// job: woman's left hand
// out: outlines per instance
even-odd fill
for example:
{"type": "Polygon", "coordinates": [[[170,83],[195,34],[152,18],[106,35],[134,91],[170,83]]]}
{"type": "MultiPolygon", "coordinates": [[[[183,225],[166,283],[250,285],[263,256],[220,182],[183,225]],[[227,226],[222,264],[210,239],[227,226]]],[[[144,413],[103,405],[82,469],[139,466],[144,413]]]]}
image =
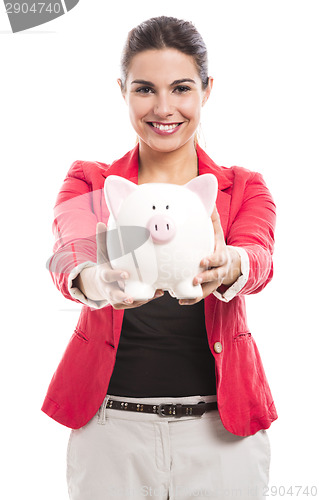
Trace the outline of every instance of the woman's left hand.
{"type": "Polygon", "coordinates": [[[226,245],[219,215],[215,206],[214,210],[211,217],[214,229],[215,241],[215,249],[213,254],[207,257],[203,258],[199,265],[206,270],[197,275],[193,281],[194,286],[200,282],[203,292],[203,296],[195,299],[182,299],[178,302],[182,305],[192,305],[198,302],[216,290],[221,284],[230,285],[234,283],[241,274],[241,259],[239,254],[236,249],[231,246],[226,245]]]}

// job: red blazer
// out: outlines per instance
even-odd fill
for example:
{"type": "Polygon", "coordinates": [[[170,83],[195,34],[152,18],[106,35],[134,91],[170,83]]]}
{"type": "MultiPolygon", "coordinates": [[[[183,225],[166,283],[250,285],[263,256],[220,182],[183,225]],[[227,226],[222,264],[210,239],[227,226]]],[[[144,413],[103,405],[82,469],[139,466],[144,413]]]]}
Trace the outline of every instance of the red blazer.
{"type": "MultiPolygon", "coordinates": [[[[210,294],[205,300],[205,319],[209,345],[216,362],[216,374],[218,407],[222,423],[228,431],[240,436],[252,435],[261,429],[267,429],[277,417],[276,411],[257,347],[247,324],[244,295],[260,292],[271,279],[273,274],[272,257],[274,243],[275,205],[261,175],[237,166],[229,168],[216,165],[198,145],[197,148],[199,175],[212,172],[217,177],[219,186],[217,206],[227,244],[244,248],[248,254],[250,267],[248,281],[235,297],[227,303],[210,294]]],[[[120,337],[124,310],[116,310],[110,305],[97,309],[84,305],[76,327],[60,363],[51,381],[42,408],[45,413],[60,423],[75,429],[84,426],[97,412],[105,397],[114,366],[120,337]]],[[[80,302],[69,293],[68,282],[70,271],[77,265],[86,261],[96,262],[95,226],[98,221],[107,222],[109,213],[104,200],[103,189],[105,178],[113,173],[138,183],[138,144],[133,150],[111,165],[96,162],[76,161],[72,164],[57,198],[53,228],[56,238],[53,256],[50,261],[50,272],[55,284],[66,298],[80,302]]]]}

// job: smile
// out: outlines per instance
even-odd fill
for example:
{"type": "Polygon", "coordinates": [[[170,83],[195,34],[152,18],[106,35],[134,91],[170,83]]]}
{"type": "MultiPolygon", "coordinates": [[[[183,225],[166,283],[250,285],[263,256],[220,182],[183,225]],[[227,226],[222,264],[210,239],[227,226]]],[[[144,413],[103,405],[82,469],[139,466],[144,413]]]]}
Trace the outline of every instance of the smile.
{"type": "Polygon", "coordinates": [[[166,124],[155,122],[147,122],[149,126],[153,128],[154,132],[158,133],[159,134],[164,135],[173,133],[179,129],[182,124],[183,123],[176,123],[166,124]]]}

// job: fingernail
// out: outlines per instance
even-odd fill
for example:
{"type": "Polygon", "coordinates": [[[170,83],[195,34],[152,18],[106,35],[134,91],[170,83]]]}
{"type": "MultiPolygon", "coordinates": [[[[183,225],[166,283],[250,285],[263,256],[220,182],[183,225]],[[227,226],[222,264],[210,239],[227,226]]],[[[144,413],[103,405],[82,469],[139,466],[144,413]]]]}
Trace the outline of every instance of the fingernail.
{"type": "Polygon", "coordinates": [[[120,277],[121,275],[121,278],[126,279],[128,279],[128,274],[126,272],[122,272],[124,273],[121,273],[120,277]]]}
{"type": "Polygon", "coordinates": [[[203,266],[204,266],[208,267],[209,263],[209,261],[205,259],[204,261],[203,259],[203,266]]]}
{"type": "Polygon", "coordinates": [[[129,297],[123,300],[123,302],[127,304],[132,304],[133,303],[133,299],[129,297]]]}
{"type": "Polygon", "coordinates": [[[155,294],[155,298],[160,297],[164,295],[164,292],[156,292],[155,294]]]}
{"type": "Polygon", "coordinates": [[[203,281],[201,277],[196,277],[194,281],[195,281],[195,285],[198,284],[202,283],[202,281],[203,281]]]}
{"type": "Polygon", "coordinates": [[[180,304],[182,305],[186,305],[190,303],[190,301],[186,300],[182,299],[184,300],[180,300],[180,304]]]}

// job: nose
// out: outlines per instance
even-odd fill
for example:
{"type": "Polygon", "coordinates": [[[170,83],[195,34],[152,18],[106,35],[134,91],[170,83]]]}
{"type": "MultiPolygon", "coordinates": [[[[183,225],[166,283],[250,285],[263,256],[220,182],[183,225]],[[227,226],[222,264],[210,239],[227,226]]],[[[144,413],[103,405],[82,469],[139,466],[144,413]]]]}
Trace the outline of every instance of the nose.
{"type": "Polygon", "coordinates": [[[162,117],[166,117],[172,115],[173,113],[173,109],[172,104],[170,98],[170,96],[165,93],[165,94],[158,95],[156,101],[154,105],[154,113],[158,116],[162,117]]]}
{"type": "Polygon", "coordinates": [[[176,231],[175,225],[172,219],[166,216],[162,215],[154,215],[149,221],[147,225],[148,230],[149,230],[154,243],[161,244],[166,243],[172,240],[175,235],[176,231]]]}

